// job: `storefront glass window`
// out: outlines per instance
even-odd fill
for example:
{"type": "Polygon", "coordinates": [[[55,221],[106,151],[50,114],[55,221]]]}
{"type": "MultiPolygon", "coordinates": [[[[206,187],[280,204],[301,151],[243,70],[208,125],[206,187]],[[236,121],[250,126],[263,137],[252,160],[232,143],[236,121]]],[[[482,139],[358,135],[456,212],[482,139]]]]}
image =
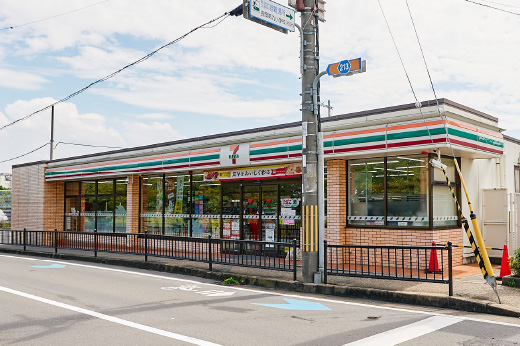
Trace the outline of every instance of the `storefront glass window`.
{"type": "Polygon", "coordinates": [[[190,179],[190,175],[167,175],[165,183],[166,192],[165,199],[165,235],[185,236],[189,236],[189,201],[190,179]]]}
{"type": "Polygon", "coordinates": [[[114,212],[114,199],[113,195],[114,187],[113,180],[107,180],[105,181],[98,181],[98,189],[96,214],[97,218],[97,228],[98,232],[113,232],[114,212]]]}
{"type": "MultiPolygon", "coordinates": [[[[448,186],[443,172],[439,169],[434,169],[433,201],[433,225],[438,227],[443,226],[456,226],[458,223],[458,214],[455,202],[454,202],[452,194],[448,186]]],[[[456,174],[456,169],[453,160],[451,159],[443,159],[442,163],[447,166],[446,171],[449,180],[457,197],[456,174]]]]}
{"type": "Polygon", "coordinates": [[[387,165],[386,173],[387,181],[387,225],[396,226],[429,226],[428,209],[428,158],[425,156],[401,156],[403,157],[387,158],[387,165]]]}
{"type": "Polygon", "coordinates": [[[384,161],[381,159],[374,159],[368,160],[364,159],[362,160],[353,160],[349,162],[348,171],[349,176],[348,181],[349,186],[348,203],[349,213],[348,220],[350,224],[361,225],[383,225],[385,212],[384,199],[384,161]]]}
{"type": "Polygon", "coordinates": [[[127,185],[128,183],[126,179],[118,179],[116,181],[115,190],[116,194],[115,199],[115,232],[124,233],[126,232],[127,204],[127,185]]]}
{"type": "Polygon", "coordinates": [[[192,236],[195,237],[202,237],[206,238],[210,235],[214,238],[220,238],[220,221],[221,207],[220,203],[221,199],[220,190],[221,192],[220,182],[216,181],[203,181],[203,174],[193,174],[193,203],[192,236]]]}
{"type": "Polygon", "coordinates": [[[244,186],[243,189],[242,207],[243,213],[243,239],[248,240],[253,240],[257,241],[260,240],[260,225],[259,223],[260,219],[259,215],[260,209],[260,186],[244,186]]]}
{"type": "Polygon", "coordinates": [[[141,195],[141,227],[143,232],[147,231],[154,234],[162,234],[163,206],[163,178],[162,177],[146,177],[142,178],[141,195]]]}
{"type": "Polygon", "coordinates": [[[95,214],[96,196],[82,196],[80,202],[80,209],[81,207],[80,216],[80,231],[93,232],[96,228],[95,218],[95,214]]]}
{"type": "Polygon", "coordinates": [[[65,182],[65,220],[64,231],[73,231],[75,232],[80,231],[80,201],[79,197],[80,193],[80,182],[65,182]]]}
{"type": "Polygon", "coordinates": [[[262,198],[261,213],[262,214],[261,221],[261,240],[265,241],[272,242],[278,241],[277,218],[278,219],[278,185],[266,185],[261,187],[262,198]]]}
{"type": "Polygon", "coordinates": [[[222,238],[227,239],[240,239],[240,203],[241,199],[240,192],[240,185],[223,185],[222,189],[222,238]]]}
{"type": "Polygon", "coordinates": [[[301,182],[291,182],[289,183],[280,183],[279,187],[280,195],[280,205],[279,224],[280,236],[278,241],[283,242],[290,242],[295,239],[300,239],[301,217],[301,182]]]}
{"type": "MultiPolygon", "coordinates": [[[[445,186],[433,186],[433,225],[438,227],[439,226],[456,226],[458,221],[458,215],[455,202],[454,201],[450,190],[447,185],[445,186]]],[[[455,192],[456,193],[455,187],[453,187],[455,192]]]]}

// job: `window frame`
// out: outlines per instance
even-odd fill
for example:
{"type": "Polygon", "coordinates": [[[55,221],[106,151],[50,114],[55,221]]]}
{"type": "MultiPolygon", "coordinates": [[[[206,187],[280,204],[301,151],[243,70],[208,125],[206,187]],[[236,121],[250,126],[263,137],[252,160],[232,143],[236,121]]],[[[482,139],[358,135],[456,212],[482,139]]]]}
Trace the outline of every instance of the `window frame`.
{"type": "MultiPolygon", "coordinates": [[[[447,181],[434,180],[434,169],[429,163],[428,166],[428,208],[427,212],[428,218],[428,226],[404,226],[388,225],[388,180],[387,160],[397,156],[396,156],[378,157],[371,157],[365,159],[379,159],[384,161],[384,195],[384,225],[365,225],[353,224],[349,222],[350,210],[351,206],[347,201],[346,206],[346,226],[352,228],[363,228],[386,229],[401,229],[436,230],[459,228],[463,225],[461,225],[460,215],[457,215],[457,224],[455,225],[433,226],[433,190],[434,186],[448,186],[447,181]]],[[[456,197],[459,204],[461,200],[460,181],[459,175],[455,172],[455,181],[449,181],[456,189],[456,197]]],[[[346,182],[347,199],[350,198],[348,194],[350,190],[349,181],[349,165],[351,161],[355,161],[360,159],[355,159],[351,160],[346,160],[346,182]]],[[[428,163],[432,159],[437,159],[437,155],[433,153],[429,153],[427,157],[428,163]]],[[[453,158],[449,156],[441,155],[441,159],[452,160],[453,158]]],[[[457,157],[457,162],[460,167],[460,157],[457,157]]],[[[418,154],[410,154],[414,156],[418,154]]]]}

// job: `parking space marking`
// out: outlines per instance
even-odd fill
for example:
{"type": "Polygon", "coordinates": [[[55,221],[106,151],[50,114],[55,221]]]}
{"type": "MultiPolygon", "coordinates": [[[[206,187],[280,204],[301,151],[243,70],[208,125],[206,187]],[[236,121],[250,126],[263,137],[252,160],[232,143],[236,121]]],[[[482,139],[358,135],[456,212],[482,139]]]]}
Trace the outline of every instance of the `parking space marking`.
{"type": "Polygon", "coordinates": [[[129,321],[112,316],[100,313],[90,310],[55,301],[48,299],[23,292],[0,286],[0,291],[12,294],[37,301],[43,303],[90,316],[115,323],[136,329],[173,339],[182,341],[196,345],[207,346],[218,346],[218,344],[175,333],[129,321]]]}
{"type": "Polygon", "coordinates": [[[449,316],[435,316],[404,326],[377,334],[345,345],[351,346],[374,345],[382,345],[387,346],[396,345],[430,333],[457,323],[463,321],[463,319],[449,316]]]}
{"type": "MultiPolygon", "coordinates": [[[[395,311],[406,312],[414,314],[433,316],[444,316],[449,317],[449,315],[432,312],[407,309],[361,303],[337,300],[325,298],[308,296],[304,296],[296,294],[288,294],[265,291],[259,289],[231,286],[230,285],[229,289],[246,292],[262,293],[268,295],[278,296],[317,301],[338,304],[365,307],[390,311],[395,311]]],[[[87,268],[122,273],[147,277],[157,278],[179,282],[190,283],[198,285],[202,285],[222,288],[222,285],[207,283],[202,283],[198,281],[171,277],[160,275],[120,269],[98,266],[51,260],[38,259],[11,255],[4,255],[0,254],[1,257],[11,258],[21,260],[59,263],[67,265],[87,268]]],[[[515,327],[520,329],[520,325],[511,323],[487,320],[477,318],[465,317],[460,317],[460,319],[468,321],[473,321],[491,324],[515,327]]]]}

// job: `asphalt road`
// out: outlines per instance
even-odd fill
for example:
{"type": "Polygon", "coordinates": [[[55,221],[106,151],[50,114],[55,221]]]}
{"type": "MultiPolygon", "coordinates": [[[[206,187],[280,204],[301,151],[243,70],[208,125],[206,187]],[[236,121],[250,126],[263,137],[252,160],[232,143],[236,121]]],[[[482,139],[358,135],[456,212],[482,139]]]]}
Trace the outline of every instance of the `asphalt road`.
{"type": "Polygon", "coordinates": [[[86,264],[70,261],[55,261],[28,257],[0,255],[0,345],[279,345],[415,345],[419,342],[423,345],[520,345],[520,321],[498,322],[455,315],[405,309],[398,307],[370,305],[344,299],[328,299],[318,296],[289,294],[240,286],[225,286],[204,279],[118,267],[86,264]]]}

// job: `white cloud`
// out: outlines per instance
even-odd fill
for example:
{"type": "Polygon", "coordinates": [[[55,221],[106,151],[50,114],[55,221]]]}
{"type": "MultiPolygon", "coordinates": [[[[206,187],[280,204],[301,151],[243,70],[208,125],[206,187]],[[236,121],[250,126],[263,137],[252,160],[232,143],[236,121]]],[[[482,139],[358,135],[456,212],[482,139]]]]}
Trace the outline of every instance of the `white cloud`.
{"type": "Polygon", "coordinates": [[[28,90],[37,90],[42,88],[42,84],[50,82],[45,78],[36,74],[10,70],[6,69],[0,68],[0,86],[8,88],[28,90]]]}
{"type": "MultiPolygon", "coordinates": [[[[109,150],[108,148],[101,148],[64,144],[59,142],[99,146],[124,147],[148,144],[152,141],[169,141],[182,138],[179,133],[166,123],[154,122],[150,124],[128,121],[114,125],[103,115],[94,113],[80,114],[73,103],[62,103],[55,106],[54,142],[57,146],[54,152],[55,159],[109,150]]],[[[29,152],[49,142],[50,138],[50,119],[51,111],[49,110],[43,113],[39,113],[27,120],[0,131],[0,162],[29,152]]],[[[27,101],[20,101],[7,105],[4,114],[0,112],[0,125],[6,124],[55,102],[52,98],[41,98],[27,101]]],[[[0,172],[10,171],[11,165],[27,162],[42,160],[48,160],[50,153],[49,146],[46,147],[32,154],[16,160],[0,164],[0,172]]]]}

